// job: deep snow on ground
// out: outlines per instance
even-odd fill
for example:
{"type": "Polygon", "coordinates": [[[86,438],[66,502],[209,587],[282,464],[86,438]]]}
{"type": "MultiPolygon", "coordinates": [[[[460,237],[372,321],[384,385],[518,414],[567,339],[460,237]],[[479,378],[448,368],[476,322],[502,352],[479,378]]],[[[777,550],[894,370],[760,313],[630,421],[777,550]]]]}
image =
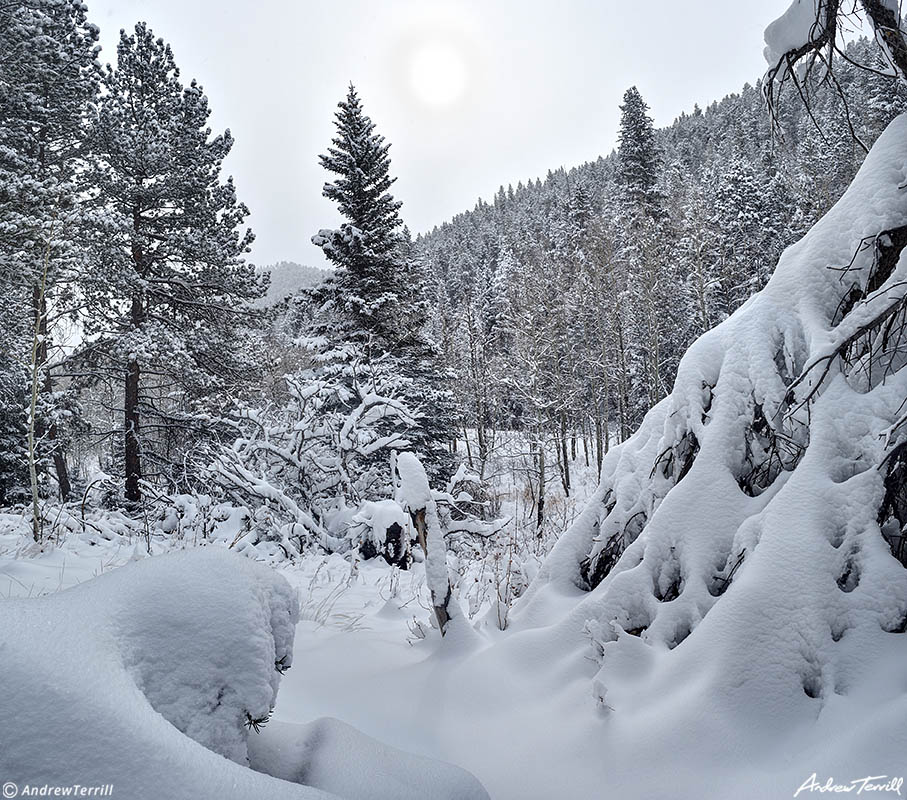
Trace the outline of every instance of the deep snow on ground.
{"type": "MultiPolygon", "coordinates": [[[[299,596],[276,570],[215,546],[140,560],[55,594],[0,600],[0,780],[16,784],[25,794],[25,786],[113,786],[113,796],[133,798],[334,798],[386,800],[482,800],[488,796],[473,777],[456,767],[396,750],[334,719],[307,720],[304,726],[276,722],[260,734],[251,730],[253,720],[264,725],[277,695],[281,671],[291,667],[299,596]]],[[[74,554],[69,582],[93,568],[94,559],[74,554]]],[[[45,570],[39,556],[19,561],[23,574],[45,570]]]]}
{"type": "MultiPolygon", "coordinates": [[[[547,597],[531,628],[498,631],[492,619],[476,620],[482,634],[478,646],[443,640],[430,627],[429,603],[420,564],[411,573],[393,573],[376,562],[359,564],[355,572],[344,558],[311,556],[294,565],[275,568],[297,590],[300,606],[292,668],[282,677],[273,716],[259,734],[249,732],[252,765],[291,779],[307,757],[295,743],[317,731],[322,753],[304,775],[321,788],[352,798],[431,797],[426,788],[442,777],[429,771],[429,782],[410,791],[387,789],[402,772],[425,777],[424,763],[410,760],[407,753],[456,764],[477,776],[495,800],[599,797],[642,798],[788,798],[814,772],[849,778],[886,774],[880,763],[903,745],[903,707],[858,714],[858,704],[830,710],[818,727],[796,731],[802,749],[794,756],[766,741],[758,752],[742,752],[728,746],[723,724],[707,725],[715,710],[706,705],[692,719],[664,708],[629,719],[603,710],[595,700],[593,679],[598,669],[585,636],[560,624],[584,594],[577,590],[547,597]],[[877,739],[879,726],[887,726],[890,738],[877,739]]],[[[308,797],[262,776],[262,781],[181,736],[163,720],[131,706],[121,708],[121,678],[105,665],[94,684],[82,684],[84,673],[58,670],[99,631],[98,610],[72,601],[73,595],[61,592],[39,602],[56,601],[50,615],[56,621],[41,640],[22,646],[23,668],[42,679],[40,692],[16,693],[14,740],[24,744],[18,764],[40,765],[42,778],[73,780],[60,753],[61,740],[84,743],[70,754],[86,767],[76,777],[87,783],[110,782],[123,786],[154,785],[157,797],[308,797]],[[46,653],[51,662],[34,670],[29,659],[36,649],[46,653]],[[57,767],[46,773],[41,749],[57,767]],[[26,704],[41,716],[21,718],[26,704]]],[[[93,570],[94,559],[69,554],[62,587],[93,570]]],[[[21,574],[42,574],[59,553],[17,560],[21,574]]],[[[186,567],[185,580],[195,585],[218,580],[209,568],[186,567]]],[[[235,582],[218,591],[228,609],[248,590],[235,582]]],[[[679,675],[690,695],[699,693],[710,676],[679,675]]],[[[12,687],[5,653],[3,692],[12,687]]],[[[130,567],[107,576],[128,582],[130,567]]],[[[136,614],[153,626],[153,612],[136,614]]],[[[9,775],[7,756],[0,755],[4,774],[9,775]]],[[[130,688],[130,702],[145,705],[130,688]]],[[[153,610],[154,599],[140,605],[153,610]]],[[[167,555],[144,561],[167,561],[167,555]]]]}
{"type": "Polygon", "coordinates": [[[880,251],[892,245],[887,232],[907,225],[907,117],[900,117],[879,139],[847,193],[804,239],[785,252],[769,285],[725,322],[699,339],[683,358],[672,394],[650,412],[637,434],[606,457],[601,486],[579,519],[562,536],[501,633],[486,619],[481,645],[417,640],[409,652],[399,640],[399,601],[358,619],[356,629],[332,633],[301,626],[297,646],[306,659],[285,688],[289,700],[278,715],[332,714],[399,746],[447,758],[475,772],[494,797],[587,797],[763,798],[792,796],[811,776],[844,784],[870,776],[900,777],[907,743],[907,571],[892,555],[877,518],[885,493],[885,455],[902,437],[907,374],[895,327],[874,329],[841,360],[837,348],[886,310],[904,315],[907,252],[883,270],[880,251]],[[615,536],[623,537],[623,555],[592,591],[583,591],[582,561],[601,557],[615,536]]]}

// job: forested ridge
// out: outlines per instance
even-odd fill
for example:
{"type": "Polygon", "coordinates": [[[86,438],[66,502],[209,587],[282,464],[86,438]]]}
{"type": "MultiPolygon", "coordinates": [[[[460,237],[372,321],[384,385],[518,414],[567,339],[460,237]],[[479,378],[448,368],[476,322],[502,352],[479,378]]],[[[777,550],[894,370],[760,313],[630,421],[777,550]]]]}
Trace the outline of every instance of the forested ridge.
{"type": "Polygon", "coordinates": [[[840,197],[882,129],[907,107],[907,90],[879,72],[882,63],[872,40],[851,41],[837,61],[834,83],[813,77],[804,87],[808,105],[792,87],[782,95],[773,119],[767,112],[760,79],[703,110],[698,108],[657,130],[636,87],[624,94],[618,149],[580,167],[550,169],[546,177],[501,187],[495,195],[417,239],[430,273],[436,307],[431,329],[458,376],[458,397],[465,427],[476,429],[480,462],[494,431],[519,425],[540,439],[558,439],[560,452],[578,436],[600,459],[610,444],[627,439],[647,410],[670,391],[680,357],[695,338],[727,317],[768,280],[782,251],[805,233],[840,197]],[[640,205],[658,208],[645,225],[633,227],[640,205]]]}

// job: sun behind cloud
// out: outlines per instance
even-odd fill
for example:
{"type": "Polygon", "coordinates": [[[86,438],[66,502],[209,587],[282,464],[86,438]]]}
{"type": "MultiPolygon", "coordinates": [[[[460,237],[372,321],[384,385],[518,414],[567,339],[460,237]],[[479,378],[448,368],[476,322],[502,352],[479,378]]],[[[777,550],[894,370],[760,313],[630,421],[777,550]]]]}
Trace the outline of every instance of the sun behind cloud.
{"type": "Polygon", "coordinates": [[[416,99],[424,105],[439,109],[449,108],[457,103],[463,96],[468,88],[470,72],[466,57],[462,51],[454,42],[437,39],[431,39],[417,45],[408,56],[408,79],[409,87],[416,99]]]}

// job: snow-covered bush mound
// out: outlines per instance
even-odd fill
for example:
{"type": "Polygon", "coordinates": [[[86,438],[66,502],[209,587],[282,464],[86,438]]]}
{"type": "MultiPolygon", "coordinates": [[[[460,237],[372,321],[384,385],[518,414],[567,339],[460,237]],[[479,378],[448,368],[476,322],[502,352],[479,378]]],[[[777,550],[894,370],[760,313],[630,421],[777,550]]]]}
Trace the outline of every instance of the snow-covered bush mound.
{"type": "Polygon", "coordinates": [[[869,769],[896,770],[900,762],[883,761],[904,746],[906,702],[903,665],[907,658],[907,571],[899,561],[902,526],[907,520],[907,433],[905,429],[907,284],[907,117],[900,117],[880,137],[844,198],[799,242],[784,253],[768,286],[722,324],[701,337],[683,357],[673,392],[647,415],[638,433],[606,456],[598,492],[549,557],[514,617],[517,628],[544,624],[553,600],[586,590],[561,627],[586,630],[600,665],[594,691],[604,709],[634,715],[658,714],[664,738],[704,735],[739,754],[744,746],[753,758],[773,741],[765,732],[782,733],[817,719],[838,730],[847,718],[866,722],[834,772],[851,763],[860,777],[869,769]],[[668,720],[684,717],[688,724],[673,726],[668,720]]]}
{"type": "MultiPolygon", "coordinates": [[[[299,613],[296,593],[276,571],[218,548],[205,548],[135,562],[63,592],[41,598],[0,601],[0,776],[20,786],[113,785],[113,796],[133,798],[327,798],[338,796],[249,770],[248,738],[267,720],[275,701],[281,673],[291,666],[295,628],[299,613]]],[[[474,779],[455,767],[439,765],[438,797],[486,797],[474,779]]],[[[347,735],[347,743],[366,741],[362,753],[349,752],[364,785],[379,743],[347,735]]],[[[324,781],[318,741],[300,741],[298,734],[290,744],[308,749],[310,770],[324,781]]],[[[259,760],[268,761],[267,744],[256,743],[259,760]]]]}

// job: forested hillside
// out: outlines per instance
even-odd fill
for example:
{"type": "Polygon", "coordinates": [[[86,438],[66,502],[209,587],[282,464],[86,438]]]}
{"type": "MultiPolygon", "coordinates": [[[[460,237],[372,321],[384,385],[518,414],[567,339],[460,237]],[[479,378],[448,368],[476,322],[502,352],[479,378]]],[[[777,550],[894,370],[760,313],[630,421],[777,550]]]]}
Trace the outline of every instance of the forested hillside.
{"type": "Polygon", "coordinates": [[[458,376],[457,395],[465,427],[476,429],[479,460],[498,430],[518,426],[540,441],[557,440],[562,452],[577,435],[594,446],[598,464],[609,445],[627,438],[647,410],[671,390],[680,356],[695,338],[727,317],[766,282],[783,250],[803,235],[841,196],[879,134],[907,105],[907,89],[857,64],[878,68],[881,62],[874,42],[861,37],[836,58],[835,82],[812,79],[805,84],[806,105],[792,87],[780,98],[773,126],[759,80],[703,110],[696,107],[666,128],[655,129],[640,92],[631,87],[624,96],[618,150],[574,169],[552,168],[545,177],[500,188],[496,195],[417,240],[431,276],[437,309],[431,327],[458,376]]]}

